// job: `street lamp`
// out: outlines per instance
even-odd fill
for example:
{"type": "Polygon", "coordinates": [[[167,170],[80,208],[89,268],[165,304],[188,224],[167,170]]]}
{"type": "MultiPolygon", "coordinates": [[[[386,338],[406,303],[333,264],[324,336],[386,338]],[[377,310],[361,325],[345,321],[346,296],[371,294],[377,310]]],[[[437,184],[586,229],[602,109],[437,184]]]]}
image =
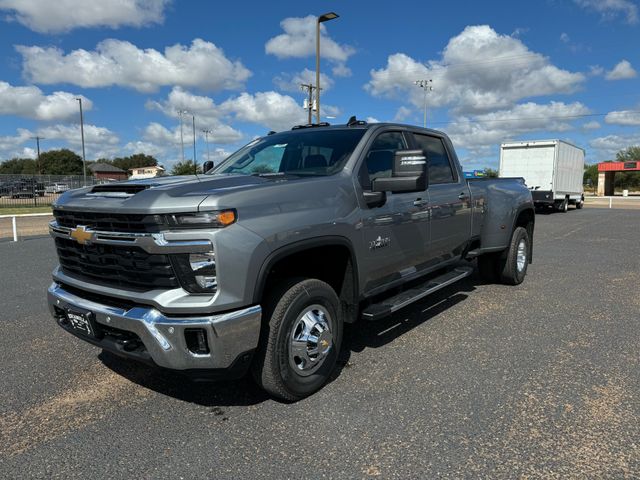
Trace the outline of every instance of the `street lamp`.
{"type": "Polygon", "coordinates": [[[196,153],[196,135],[195,120],[195,116],[196,115],[192,114],[192,119],[193,139],[193,154],[194,174],[198,175],[197,174],[196,153]]]}
{"type": "Polygon", "coordinates": [[[85,145],[84,136],[83,119],[82,98],[75,98],[79,103],[80,117],[81,135],[82,147],[83,169],[83,184],[85,187],[87,183],[86,172],[86,168],[85,145]]]}
{"type": "Polygon", "coordinates": [[[333,12],[329,12],[321,15],[317,18],[316,31],[316,121],[319,125],[320,121],[320,54],[320,24],[327,21],[335,19],[339,17],[339,15],[333,12]]]}
{"type": "Polygon", "coordinates": [[[202,129],[201,132],[204,133],[205,137],[205,141],[207,150],[207,161],[210,161],[210,155],[209,146],[208,135],[212,133],[212,130],[210,129],[202,129]]]}
{"type": "Polygon", "coordinates": [[[183,115],[188,113],[188,111],[186,110],[182,110],[178,109],[177,112],[179,116],[180,120],[180,130],[181,148],[181,152],[182,162],[183,164],[185,159],[184,152],[184,148],[183,127],[183,115]]]}
{"type": "Polygon", "coordinates": [[[423,125],[426,129],[427,115],[427,94],[429,91],[433,91],[432,83],[432,79],[424,80],[418,80],[413,83],[418,86],[424,90],[424,116],[423,125]]]}

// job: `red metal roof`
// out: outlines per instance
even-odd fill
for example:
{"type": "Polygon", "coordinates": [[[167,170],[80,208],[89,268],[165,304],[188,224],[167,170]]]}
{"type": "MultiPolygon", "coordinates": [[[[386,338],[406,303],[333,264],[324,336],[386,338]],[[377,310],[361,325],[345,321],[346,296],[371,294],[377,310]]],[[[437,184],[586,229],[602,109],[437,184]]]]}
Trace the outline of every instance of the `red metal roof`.
{"type": "Polygon", "coordinates": [[[627,162],[603,162],[598,164],[598,171],[602,172],[609,171],[640,171],[640,161],[631,161],[627,162]]]}

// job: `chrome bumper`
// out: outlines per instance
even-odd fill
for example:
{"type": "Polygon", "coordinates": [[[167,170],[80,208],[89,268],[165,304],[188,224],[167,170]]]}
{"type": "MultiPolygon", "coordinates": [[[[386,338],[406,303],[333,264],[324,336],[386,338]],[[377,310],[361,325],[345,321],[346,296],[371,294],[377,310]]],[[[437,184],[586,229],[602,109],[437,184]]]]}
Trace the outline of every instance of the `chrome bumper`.
{"type": "MultiPolygon", "coordinates": [[[[98,303],[81,297],[67,291],[60,284],[53,282],[48,290],[48,301],[50,312],[58,320],[65,309],[74,307],[91,311],[94,315],[94,320],[100,325],[134,333],[139,337],[153,362],[159,366],[177,370],[204,369],[229,369],[241,355],[256,348],[259,340],[261,321],[261,309],[259,305],[217,315],[186,317],[167,317],[157,310],[146,306],[137,306],[127,310],[98,303]],[[200,328],[206,330],[210,354],[194,354],[187,347],[184,330],[189,328],[200,328]]],[[[90,341],[100,346],[100,341],[90,341]]]]}

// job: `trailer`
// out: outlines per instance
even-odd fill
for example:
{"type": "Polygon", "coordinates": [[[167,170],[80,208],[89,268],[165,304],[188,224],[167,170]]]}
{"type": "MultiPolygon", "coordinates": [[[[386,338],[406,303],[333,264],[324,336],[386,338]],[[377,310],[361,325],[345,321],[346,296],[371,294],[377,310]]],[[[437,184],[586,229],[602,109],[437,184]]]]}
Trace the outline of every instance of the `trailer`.
{"type": "Polygon", "coordinates": [[[566,212],[569,205],[574,205],[578,210],[584,206],[583,180],[585,150],[562,140],[545,140],[541,141],[526,141],[501,143],[499,177],[522,177],[531,191],[535,206],[539,208],[550,207],[562,212],[566,212]]]}

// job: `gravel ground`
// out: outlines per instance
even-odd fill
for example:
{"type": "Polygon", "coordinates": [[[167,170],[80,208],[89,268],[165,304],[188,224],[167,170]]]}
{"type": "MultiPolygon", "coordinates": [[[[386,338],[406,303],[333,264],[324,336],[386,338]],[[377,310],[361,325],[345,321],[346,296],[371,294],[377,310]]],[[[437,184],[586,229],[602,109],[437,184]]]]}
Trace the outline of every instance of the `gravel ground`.
{"type": "Polygon", "coordinates": [[[63,332],[47,314],[45,292],[56,260],[50,238],[29,239],[18,243],[0,243],[3,334],[0,339],[0,478],[367,478],[375,475],[381,478],[638,478],[640,474],[639,255],[640,213],[636,210],[587,209],[537,216],[534,261],[522,286],[483,285],[476,276],[453,286],[379,323],[359,323],[347,329],[339,370],[324,390],[296,404],[285,404],[269,399],[248,380],[219,384],[198,384],[115,358],[63,332]]]}

